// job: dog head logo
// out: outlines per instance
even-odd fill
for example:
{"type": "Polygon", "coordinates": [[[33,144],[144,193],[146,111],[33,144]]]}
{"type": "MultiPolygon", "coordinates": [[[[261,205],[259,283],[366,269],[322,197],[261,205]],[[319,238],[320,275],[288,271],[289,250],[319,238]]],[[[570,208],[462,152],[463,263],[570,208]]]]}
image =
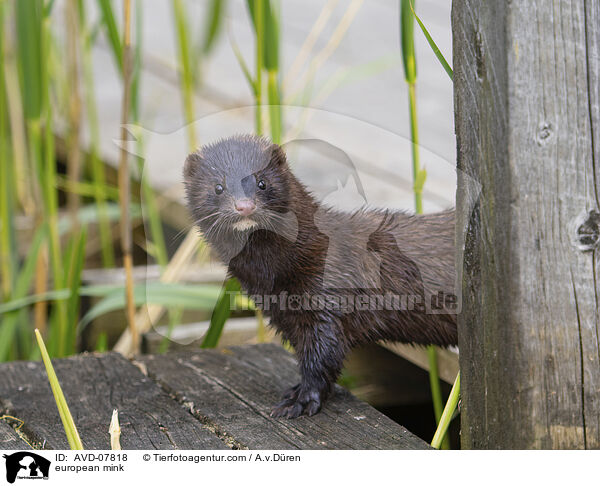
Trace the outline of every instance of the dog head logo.
{"type": "Polygon", "coordinates": [[[36,479],[48,479],[50,466],[51,462],[47,459],[37,454],[30,452],[19,452],[8,455],[3,455],[6,462],[6,476],[8,483],[13,484],[17,478],[36,479]]]}

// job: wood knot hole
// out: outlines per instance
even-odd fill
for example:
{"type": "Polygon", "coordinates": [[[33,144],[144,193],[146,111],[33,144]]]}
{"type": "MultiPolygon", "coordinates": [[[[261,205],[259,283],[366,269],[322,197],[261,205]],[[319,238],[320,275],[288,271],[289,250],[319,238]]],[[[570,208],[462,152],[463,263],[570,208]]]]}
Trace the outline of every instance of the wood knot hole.
{"type": "Polygon", "coordinates": [[[589,211],[584,211],[575,218],[572,223],[571,233],[573,245],[580,251],[590,251],[597,248],[600,240],[600,212],[594,209],[589,211]]]}
{"type": "Polygon", "coordinates": [[[541,146],[546,144],[553,138],[554,130],[553,124],[549,122],[541,122],[538,127],[536,139],[539,146],[541,146]]]}

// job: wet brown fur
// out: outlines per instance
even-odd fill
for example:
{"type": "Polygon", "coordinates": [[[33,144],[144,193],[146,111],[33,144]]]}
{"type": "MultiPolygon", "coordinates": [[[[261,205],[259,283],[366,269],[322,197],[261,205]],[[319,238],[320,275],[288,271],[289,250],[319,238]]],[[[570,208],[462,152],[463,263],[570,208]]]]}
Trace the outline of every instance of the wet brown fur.
{"type": "Polygon", "coordinates": [[[424,303],[433,301],[439,293],[452,296],[454,288],[454,210],[426,215],[412,215],[399,211],[364,209],[351,213],[338,211],[320,205],[290,170],[281,148],[253,135],[226,139],[191,154],[187,159],[184,174],[189,207],[202,232],[228,266],[230,275],[238,278],[244,290],[250,295],[296,295],[353,296],[390,293],[402,296],[415,296],[421,304],[405,310],[357,310],[344,312],[338,309],[284,309],[274,301],[265,312],[270,315],[270,322],[293,346],[297,354],[302,382],[288,390],[272,412],[274,416],[296,417],[304,413],[311,415],[319,411],[341,369],[347,352],[355,346],[379,340],[386,340],[422,344],[453,345],[457,343],[456,315],[445,310],[434,312],[424,303]],[[256,219],[264,218],[266,224],[249,233],[243,245],[231,248],[238,235],[226,225],[222,230],[213,233],[211,226],[219,225],[218,218],[234,220],[226,199],[214,197],[213,185],[222,179],[230,182],[235,176],[247,181],[265,180],[270,192],[254,190],[246,183],[244,196],[253,198],[257,205],[256,219]],[[267,220],[270,214],[283,214],[289,211],[297,218],[297,236],[293,241],[283,232],[273,231],[267,220]],[[206,216],[217,212],[213,218],[206,216]]]}

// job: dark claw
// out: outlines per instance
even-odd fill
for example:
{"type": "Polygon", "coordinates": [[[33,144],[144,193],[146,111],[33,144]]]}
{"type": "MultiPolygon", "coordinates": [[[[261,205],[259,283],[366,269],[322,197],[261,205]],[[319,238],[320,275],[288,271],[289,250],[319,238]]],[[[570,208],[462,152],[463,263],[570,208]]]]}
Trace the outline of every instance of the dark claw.
{"type": "Polygon", "coordinates": [[[283,417],[287,415],[287,410],[290,404],[288,400],[284,400],[275,405],[272,409],[270,416],[276,418],[283,417]]]}
{"type": "Polygon", "coordinates": [[[302,390],[300,385],[296,385],[285,392],[283,396],[283,400],[276,404],[272,409],[271,416],[276,418],[281,417],[291,418],[296,418],[304,414],[311,416],[320,411],[321,407],[321,401],[319,391],[302,390]]]}
{"type": "Polygon", "coordinates": [[[320,402],[310,401],[306,407],[305,412],[308,416],[312,416],[319,412],[321,408],[321,406],[320,402]]]}

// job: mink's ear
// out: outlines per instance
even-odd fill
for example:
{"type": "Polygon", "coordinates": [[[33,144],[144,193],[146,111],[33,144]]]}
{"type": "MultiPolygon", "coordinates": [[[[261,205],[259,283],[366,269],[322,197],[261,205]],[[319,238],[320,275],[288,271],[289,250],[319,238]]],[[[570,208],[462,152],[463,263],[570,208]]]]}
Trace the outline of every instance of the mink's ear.
{"type": "Polygon", "coordinates": [[[269,148],[270,154],[270,163],[278,167],[286,164],[287,161],[285,152],[283,150],[278,144],[273,143],[269,148]]]}
{"type": "Polygon", "coordinates": [[[196,174],[199,167],[202,161],[202,157],[199,151],[197,151],[189,154],[185,161],[184,168],[184,179],[191,179],[196,174]]]}

